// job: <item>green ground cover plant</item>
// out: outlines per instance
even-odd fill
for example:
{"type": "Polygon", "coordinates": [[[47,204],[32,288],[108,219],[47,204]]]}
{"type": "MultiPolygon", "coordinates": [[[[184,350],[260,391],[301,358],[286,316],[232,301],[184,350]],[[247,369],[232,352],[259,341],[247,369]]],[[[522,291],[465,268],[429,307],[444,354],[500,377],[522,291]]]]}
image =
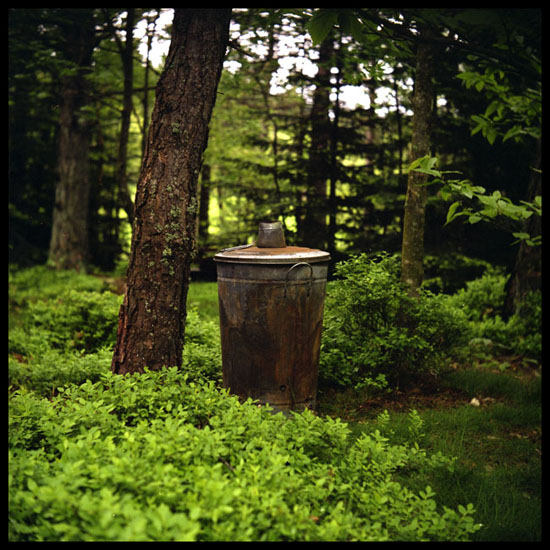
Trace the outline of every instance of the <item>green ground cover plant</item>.
{"type": "MultiPolygon", "coordinates": [[[[110,374],[111,332],[106,329],[120,299],[100,277],[61,273],[60,280],[45,271],[43,289],[38,269],[10,274],[9,395],[9,539],[15,541],[48,540],[272,540],[276,541],[341,540],[540,540],[540,376],[532,361],[496,356],[497,346],[470,350],[469,365],[437,370],[438,392],[442,398],[452,389],[454,401],[443,406],[425,406],[416,392],[397,391],[386,384],[378,394],[372,386],[340,387],[321,385],[318,411],[285,417],[251,402],[241,403],[220,388],[221,369],[215,283],[191,284],[183,370],[170,369],[133,376],[117,376],[110,374]],[[75,332],[90,332],[76,339],[75,332]],[[469,404],[476,397],[481,406],[469,404]],[[372,407],[381,398],[382,407],[372,407]]],[[[492,312],[474,318],[467,297],[461,296],[460,322],[469,327],[484,323],[492,312]]],[[[379,262],[375,285],[396,287],[379,262]]],[[[453,346],[440,356],[451,363],[461,356],[453,346]]],[[[518,342],[524,329],[510,329],[510,333],[518,342]]],[[[523,319],[524,325],[536,326],[536,317],[523,319]]],[[[333,302],[326,302],[329,324],[333,302]]],[[[412,373],[420,379],[427,373],[421,369],[412,373]]]]}
{"type": "Polygon", "coordinates": [[[452,461],[439,453],[428,455],[416,445],[395,445],[376,431],[352,439],[346,423],[305,412],[290,419],[249,402],[243,404],[210,384],[189,382],[186,375],[175,369],[124,377],[103,373],[99,382],[65,386],[52,400],[39,397],[31,391],[17,390],[10,395],[10,540],[466,540],[476,529],[471,505],[456,510],[436,506],[429,486],[414,492],[395,480],[395,474],[452,467],[452,461]]]}

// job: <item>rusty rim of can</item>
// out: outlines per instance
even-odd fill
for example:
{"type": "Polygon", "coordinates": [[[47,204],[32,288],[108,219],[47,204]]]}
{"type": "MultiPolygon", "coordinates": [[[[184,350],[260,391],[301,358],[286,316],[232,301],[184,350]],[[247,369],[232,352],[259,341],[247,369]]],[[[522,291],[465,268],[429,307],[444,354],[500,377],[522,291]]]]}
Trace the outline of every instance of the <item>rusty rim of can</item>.
{"type": "Polygon", "coordinates": [[[220,252],[214,256],[214,261],[234,263],[294,263],[298,261],[317,262],[330,261],[330,255],[328,252],[304,247],[288,246],[281,248],[262,248],[255,246],[249,246],[245,248],[235,248],[220,252]]]}

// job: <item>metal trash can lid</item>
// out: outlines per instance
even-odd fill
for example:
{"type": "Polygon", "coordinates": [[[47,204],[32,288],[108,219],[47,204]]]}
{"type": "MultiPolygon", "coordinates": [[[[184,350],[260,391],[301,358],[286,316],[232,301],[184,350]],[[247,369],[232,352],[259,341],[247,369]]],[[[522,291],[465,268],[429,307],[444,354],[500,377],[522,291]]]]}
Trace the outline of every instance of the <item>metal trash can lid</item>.
{"type": "Polygon", "coordinates": [[[255,244],[243,245],[224,249],[214,256],[214,261],[232,263],[263,264],[287,264],[299,262],[322,262],[330,260],[329,252],[304,247],[286,246],[282,225],[279,221],[274,222],[260,222],[257,240],[255,244]]]}
{"type": "Polygon", "coordinates": [[[225,249],[215,255],[214,260],[220,262],[238,263],[281,264],[289,264],[301,261],[312,263],[322,262],[330,260],[330,253],[323,251],[304,247],[288,246],[277,248],[261,248],[254,245],[244,245],[242,246],[225,249]]]}

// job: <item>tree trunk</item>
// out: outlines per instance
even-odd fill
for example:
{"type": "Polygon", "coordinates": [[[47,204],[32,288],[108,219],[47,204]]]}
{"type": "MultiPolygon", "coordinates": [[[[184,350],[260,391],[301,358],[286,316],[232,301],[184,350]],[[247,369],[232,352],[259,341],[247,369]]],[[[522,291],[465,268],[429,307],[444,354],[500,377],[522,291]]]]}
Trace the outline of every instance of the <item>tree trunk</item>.
{"type": "Polygon", "coordinates": [[[135,8],[128,8],[126,20],[126,38],[124,44],[117,40],[122,62],[124,79],[123,92],[123,104],[117,163],[117,176],[119,203],[127,214],[129,223],[132,224],[133,220],[133,203],[128,190],[127,177],[127,155],[131,116],[133,104],[133,55],[134,51],[133,42],[133,34],[135,23],[135,8]]]}
{"type": "Polygon", "coordinates": [[[211,172],[210,165],[204,164],[201,171],[200,194],[198,220],[198,255],[197,255],[199,263],[203,260],[208,246],[209,218],[210,193],[211,177],[211,172]]]}
{"type": "Polygon", "coordinates": [[[208,126],[215,99],[229,33],[231,9],[213,9],[175,8],[171,44],[163,73],[157,85],[156,100],[149,131],[147,144],[136,193],[131,250],[127,275],[127,288],[119,314],[117,340],[112,363],[113,373],[143,372],[145,367],[156,370],[166,366],[181,366],[190,266],[195,249],[198,179],[208,135],[208,126]]]}
{"type": "Polygon", "coordinates": [[[64,31],[66,50],[63,54],[72,67],[61,79],[61,93],[59,126],[58,161],[59,180],[56,187],[51,236],[48,261],[55,269],[85,269],[89,250],[87,222],[90,190],[89,167],[89,158],[91,123],[85,109],[89,100],[89,84],[86,79],[86,74],[91,67],[92,55],[95,44],[95,24],[92,11],[80,9],[68,14],[67,19],[68,23],[64,31]]]}
{"type": "Polygon", "coordinates": [[[316,88],[313,95],[313,102],[311,114],[311,141],[307,182],[307,200],[304,226],[303,244],[313,248],[326,248],[327,240],[327,182],[329,178],[330,164],[330,148],[331,126],[329,115],[331,83],[330,63],[334,50],[334,40],[329,37],[321,44],[319,53],[318,72],[316,78],[316,88]]]}
{"type": "MultiPolygon", "coordinates": [[[[407,284],[411,295],[416,296],[423,280],[424,232],[427,191],[425,184],[427,179],[426,175],[413,171],[409,171],[404,216],[402,246],[402,269],[401,280],[407,284]]],[[[430,143],[432,108],[434,95],[432,80],[434,71],[433,46],[427,41],[420,40],[418,44],[413,108],[412,135],[410,162],[430,153],[430,143]]]]}
{"type": "Polygon", "coordinates": [[[340,94],[342,83],[342,64],[338,54],[337,64],[336,89],[336,97],[334,103],[334,117],[331,124],[330,140],[329,201],[328,199],[329,213],[329,222],[327,238],[327,249],[334,258],[336,251],[337,213],[337,203],[336,188],[338,179],[338,151],[339,129],[340,107],[340,94]]]}
{"type": "MultiPolygon", "coordinates": [[[[507,293],[504,312],[507,317],[520,312],[522,303],[528,293],[541,289],[541,279],[542,265],[541,246],[529,246],[523,240],[519,246],[514,268],[508,281],[506,291],[507,293]]],[[[532,202],[537,195],[542,196],[542,180],[540,171],[541,165],[541,143],[539,139],[537,143],[535,163],[529,184],[527,201],[532,202]]],[[[541,216],[533,215],[524,222],[524,230],[532,237],[540,236],[542,232],[541,216]]]]}
{"type": "Polygon", "coordinates": [[[149,123],[149,77],[151,70],[150,54],[152,47],[152,42],[156,27],[156,22],[160,15],[160,9],[157,9],[156,14],[150,19],[148,19],[147,26],[147,44],[146,63],[144,71],[144,92],[142,100],[143,113],[142,145],[141,146],[142,160],[144,156],[147,139],[147,134],[149,123]],[[152,23],[152,29],[149,27],[152,23]]]}

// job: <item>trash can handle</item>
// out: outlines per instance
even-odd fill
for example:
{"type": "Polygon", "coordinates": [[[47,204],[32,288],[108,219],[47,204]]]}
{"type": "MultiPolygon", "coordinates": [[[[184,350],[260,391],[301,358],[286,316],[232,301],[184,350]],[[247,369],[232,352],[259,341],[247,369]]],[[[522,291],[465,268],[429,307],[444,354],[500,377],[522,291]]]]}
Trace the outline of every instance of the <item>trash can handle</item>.
{"type": "Polygon", "coordinates": [[[285,276],[284,297],[286,297],[287,293],[287,289],[288,277],[291,271],[296,268],[303,266],[309,267],[310,271],[310,275],[307,293],[307,296],[309,296],[312,284],[313,276],[313,268],[309,263],[305,262],[300,262],[291,266],[288,270],[285,276]]]}

